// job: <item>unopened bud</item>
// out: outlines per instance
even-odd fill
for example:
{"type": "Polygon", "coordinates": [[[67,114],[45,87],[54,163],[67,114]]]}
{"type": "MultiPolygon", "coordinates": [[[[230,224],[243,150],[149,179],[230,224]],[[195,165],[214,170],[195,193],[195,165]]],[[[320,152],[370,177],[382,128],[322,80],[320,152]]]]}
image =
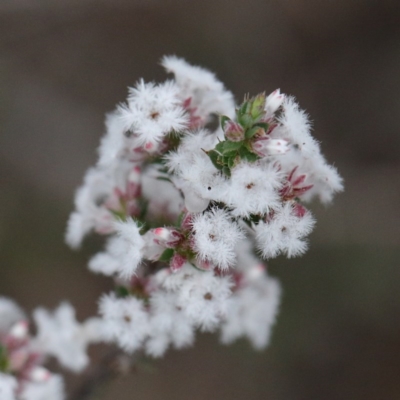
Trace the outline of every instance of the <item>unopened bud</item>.
{"type": "Polygon", "coordinates": [[[172,272],[176,272],[182,268],[186,261],[186,258],[181,255],[177,253],[175,253],[170,262],[170,268],[172,272]]]}
{"type": "Polygon", "coordinates": [[[265,272],[265,266],[262,264],[258,264],[254,266],[250,268],[250,269],[248,272],[248,279],[253,281],[257,280],[263,276],[265,272]]]}
{"type": "Polygon", "coordinates": [[[34,368],[33,368],[30,373],[29,376],[30,379],[35,382],[44,382],[48,380],[50,378],[51,374],[48,370],[42,367],[38,366],[34,368]]]}
{"type": "Polygon", "coordinates": [[[265,112],[265,106],[266,100],[265,93],[261,93],[256,96],[251,100],[250,99],[251,104],[251,108],[250,112],[251,116],[254,120],[258,120],[265,112]]]}
{"type": "Polygon", "coordinates": [[[269,95],[266,100],[265,108],[265,112],[266,110],[268,116],[270,116],[277,111],[284,101],[285,95],[280,93],[280,89],[277,89],[269,95]]]}
{"type": "Polygon", "coordinates": [[[281,139],[262,138],[262,139],[255,141],[252,146],[254,151],[261,156],[276,155],[285,154],[289,150],[288,141],[281,139]]]}
{"type": "Polygon", "coordinates": [[[174,247],[180,242],[182,238],[182,234],[178,231],[174,229],[160,227],[153,230],[154,236],[155,236],[154,241],[158,244],[162,245],[166,245],[168,247],[174,247]]]}
{"type": "Polygon", "coordinates": [[[20,321],[15,324],[14,324],[9,333],[13,338],[21,340],[26,339],[28,335],[28,331],[29,325],[27,321],[23,320],[24,321],[20,321]]]}
{"type": "Polygon", "coordinates": [[[236,122],[230,120],[226,122],[224,126],[225,136],[228,140],[235,142],[238,142],[244,140],[244,130],[242,126],[236,122]]]}

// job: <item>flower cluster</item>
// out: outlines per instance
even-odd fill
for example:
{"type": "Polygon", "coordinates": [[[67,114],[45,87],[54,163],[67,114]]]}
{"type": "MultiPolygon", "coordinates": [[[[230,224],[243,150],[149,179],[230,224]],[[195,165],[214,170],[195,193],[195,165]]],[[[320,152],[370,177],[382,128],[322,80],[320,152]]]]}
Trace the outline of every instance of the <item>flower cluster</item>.
{"type": "Polygon", "coordinates": [[[5,297],[0,297],[0,400],[64,400],[64,386],[62,377],[47,370],[43,365],[47,358],[51,356],[55,357],[61,365],[75,372],[81,371],[88,363],[86,352],[87,345],[100,339],[99,331],[101,324],[98,318],[89,319],[83,324],[76,323],[74,310],[70,304],[62,303],[53,315],[44,309],[36,309],[33,314],[37,331],[36,337],[29,334],[29,323],[25,314],[15,303],[5,297]]]}
{"type": "MultiPolygon", "coordinates": [[[[236,106],[232,96],[210,71],[190,65],[176,57],[165,57],[162,62],[166,70],[174,75],[173,79],[161,84],[140,82],[129,90],[128,100],[107,117],[105,134],[100,143],[98,163],[88,171],[75,199],[76,208],[69,220],[65,239],[71,247],[77,248],[89,232],[93,231],[108,236],[105,249],[91,258],[89,270],[114,277],[115,291],[100,298],[103,339],[114,342],[130,353],[140,349],[153,356],[162,356],[169,346],[180,348],[193,344],[195,330],[219,332],[224,344],[245,336],[257,349],[267,346],[279,304],[280,286],[276,279],[269,277],[260,258],[269,259],[281,254],[291,257],[303,254],[307,248],[307,237],[316,222],[304,203],[316,197],[325,202],[330,201],[335,193],[342,190],[342,181],[335,168],[327,164],[315,139],[311,136],[309,119],[292,97],[281,94],[278,89],[269,95],[262,93],[254,97],[246,97],[241,105],[236,106]],[[209,129],[215,115],[221,122],[216,130],[209,129]]],[[[81,366],[87,361],[79,352],[74,359],[81,366]]],[[[49,349],[50,354],[57,355],[57,344],[49,349]]]]}

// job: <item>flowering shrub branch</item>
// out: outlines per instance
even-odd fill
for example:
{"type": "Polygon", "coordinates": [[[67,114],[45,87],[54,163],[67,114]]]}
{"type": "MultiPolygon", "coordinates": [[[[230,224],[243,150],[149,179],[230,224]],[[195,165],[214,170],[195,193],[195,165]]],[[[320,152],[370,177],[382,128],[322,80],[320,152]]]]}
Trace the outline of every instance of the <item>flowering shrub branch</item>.
{"type": "MultiPolygon", "coordinates": [[[[310,122],[293,98],[275,91],[268,96],[264,93],[245,98],[242,104],[236,107],[232,95],[212,73],[175,57],[165,57],[161,63],[175,78],[160,84],[140,82],[129,90],[128,99],[107,116],[105,134],[100,143],[98,164],[88,170],[75,198],[75,209],[68,222],[66,241],[73,248],[78,248],[90,232],[108,236],[105,249],[91,258],[88,265],[91,271],[113,277],[116,291],[103,295],[99,301],[99,317],[77,324],[71,305],[64,304],[52,315],[40,309],[33,313],[39,332],[33,339],[28,334],[24,318],[16,318],[16,324],[0,325],[0,389],[0,400],[62,399],[61,378],[44,371],[42,364],[46,356],[54,356],[66,367],[79,372],[88,364],[86,349],[88,344],[99,340],[116,344],[127,353],[141,352],[154,357],[162,356],[169,347],[183,348],[193,344],[196,330],[219,332],[222,343],[229,343],[244,336],[259,350],[268,344],[279,306],[280,286],[277,280],[269,276],[262,261],[282,254],[291,257],[302,255],[307,249],[307,238],[316,222],[304,204],[315,197],[328,203],[335,193],[342,190],[342,181],[335,168],[327,164],[317,143],[310,133],[310,122]],[[220,125],[214,132],[207,128],[214,114],[220,117],[220,125]],[[44,395],[32,395],[39,385],[44,395]]],[[[8,300],[2,300],[3,308],[13,316],[8,300]]]]}

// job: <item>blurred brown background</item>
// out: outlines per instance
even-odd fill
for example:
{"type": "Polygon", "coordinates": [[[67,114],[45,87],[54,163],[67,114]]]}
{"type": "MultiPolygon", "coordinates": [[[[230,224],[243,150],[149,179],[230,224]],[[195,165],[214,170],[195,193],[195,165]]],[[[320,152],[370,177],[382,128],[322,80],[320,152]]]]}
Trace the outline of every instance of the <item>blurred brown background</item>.
{"type": "MultiPolygon", "coordinates": [[[[82,252],[74,253],[63,244],[64,225],[73,205],[73,195],[87,167],[94,163],[105,114],[126,97],[126,88],[142,76],[147,80],[162,80],[166,77],[158,63],[163,54],[175,54],[215,71],[240,102],[244,94],[279,89],[295,96],[314,120],[315,135],[329,161],[335,164],[344,177],[346,189],[330,208],[313,205],[319,223],[311,238],[311,251],[298,260],[275,259],[269,264],[271,274],[280,277],[284,290],[281,311],[270,348],[257,354],[243,341],[229,347],[220,346],[214,335],[200,335],[194,349],[169,352],[165,358],[155,363],[155,372],[142,371],[123,378],[98,392],[98,399],[154,399],[339,400],[400,400],[400,183],[399,131],[400,99],[400,1],[381,0],[214,0],[192,1],[163,0],[0,0],[0,294],[16,298],[29,312],[37,305],[52,307],[67,298],[78,308],[79,319],[95,313],[98,295],[111,288],[110,280],[89,274],[85,263],[98,244],[90,241],[82,252]]],[[[67,376],[70,389],[77,385],[77,377],[67,376]]]]}

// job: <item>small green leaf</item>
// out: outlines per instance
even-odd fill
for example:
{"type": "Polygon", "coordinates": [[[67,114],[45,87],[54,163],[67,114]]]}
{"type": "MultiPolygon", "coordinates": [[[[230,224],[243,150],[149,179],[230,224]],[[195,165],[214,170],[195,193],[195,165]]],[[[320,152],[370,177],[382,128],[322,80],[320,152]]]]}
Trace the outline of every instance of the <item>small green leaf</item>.
{"type": "Polygon", "coordinates": [[[242,127],[246,129],[253,125],[253,118],[248,114],[244,114],[238,117],[238,121],[242,127]]]}
{"type": "Polygon", "coordinates": [[[224,129],[226,122],[231,120],[230,118],[224,115],[221,115],[220,118],[220,124],[222,129],[224,130],[224,129]]]}
{"type": "Polygon", "coordinates": [[[161,176],[160,176],[156,178],[157,180],[171,182],[171,180],[169,178],[161,176]]]}
{"type": "Polygon", "coordinates": [[[224,166],[222,170],[224,174],[228,176],[229,177],[231,176],[231,172],[229,167],[225,166],[224,166]]]}
{"type": "Polygon", "coordinates": [[[9,362],[8,360],[6,348],[1,345],[0,346],[0,372],[7,372],[7,371],[9,367],[9,362]]]}
{"type": "Polygon", "coordinates": [[[260,158],[255,154],[249,151],[247,148],[243,147],[239,150],[239,154],[242,160],[243,159],[244,159],[250,162],[255,162],[255,161],[260,158]]]}
{"type": "Polygon", "coordinates": [[[126,287],[122,286],[119,286],[115,288],[115,292],[118,298],[124,298],[129,296],[129,291],[126,287]]]}
{"type": "Polygon", "coordinates": [[[254,126],[257,126],[263,128],[265,132],[267,132],[269,128],[269,124],[267,123],[261,122],[256,123],[254,126]]]}
{"type": "Polygon", "coordinates": [[[221,143],[224,143],[222,154],[223,152],[223,155],[226,155],[233,152],[234,153],[242,147],[243,143],[243,141],[237,142],[226,141],[221,143]]]}
{"type": "Polygon", "coordinates": [[[253,127],[247,130],[246,130],[245,134],[245,138],[247,139],[251,139],[253,137],[258,133],[262,133],[263,132],[262,128],[257,126],[253,126],[253,127]]]}
{"type": "Polygon", "coordinates": [[[215,150],[221,154],[222,154],[224,149],[225,143],[225,141],[220,141],[222,142],[219,142],[216,146],[214,150],[215,150]]]}
{"type": "Polygon", "coordinates": [[[234,157],[230,157],[227,164],[229,165],[227,166],[231,169],[235,164],[235,162],[236,156],[234,157]]]}
{"type": "Polygon", "coordinates": [[[165,250],[164,251],[161,255],[159,259],[159,261],[165,262],[169,262],[173,256],[174,254],[174,249],[169,248],[165,250]]]}
{"type": "Polygon", "coordinates": [[[266,97],[265,93],[261,93],[256,96],[252,99],[250,100],[251,106],[251,110],[250,114],[254,120],[257,120],[265,114],[264,110],[266,101],[266,97]]]}
{"type": "Polygon", "coordinates": [[[115,210],[109,209],[109,210],[113,215],[115,218],[123,222],[126,221],[127,217],[125,213],[122,211],[115,210]]]}
{"type": "Polygon", "coordinates": [[[223,166],[221,163],[220,158],[220,153],[214,150],[212,150],[208,152],[208,155],[210,159],[213,164],[217,169],[221,170],[223,166]]]}

